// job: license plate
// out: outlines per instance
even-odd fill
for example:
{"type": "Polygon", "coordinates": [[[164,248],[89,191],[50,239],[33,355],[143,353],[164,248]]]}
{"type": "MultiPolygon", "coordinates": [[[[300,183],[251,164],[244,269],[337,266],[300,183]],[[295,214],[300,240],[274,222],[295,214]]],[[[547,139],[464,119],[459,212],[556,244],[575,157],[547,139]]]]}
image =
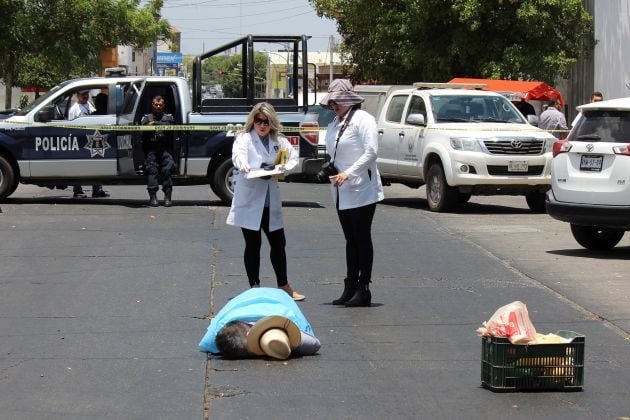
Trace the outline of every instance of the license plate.
{"type": "Polygon", "coordinates": [[[603,156],[599,155],[582,155],[580,162],[580,170],[585,171],[601,171],[602,167],[603,160],[603,156]]]}
{"type": "Polygon", "coordinates": [[[528,162],[526,161],[509,161],[508,164],[508,172],[527,172],[528,170],[528,162]]]}

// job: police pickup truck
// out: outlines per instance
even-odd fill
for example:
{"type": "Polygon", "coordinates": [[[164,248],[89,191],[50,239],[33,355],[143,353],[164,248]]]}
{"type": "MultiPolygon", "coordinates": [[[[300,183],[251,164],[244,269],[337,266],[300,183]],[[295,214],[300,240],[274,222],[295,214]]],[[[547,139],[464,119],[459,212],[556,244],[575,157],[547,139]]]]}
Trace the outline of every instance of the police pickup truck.
{"type": "Polygon", "coordinates": [[[550,188],[551,150],[556,137],[529,124],[509,100],[497,93],[478,90],[483,86],[475,86],[445,83],[417,83],[412,86],[356,86],[355,91],[366,99],[363,108],[376,118],[379,136],[377,165],[384,184],[399,183],[415,188],[426,184],[427,203],[431,211],[448,211],[465,202],[473,195],[524,195],[530,208],[541,213],[545,208],[545,192],[550,188]]]}
{"type": "Polygon", "coordinates": [[[70,80],[59,84],[26,108],[0,122],[0,202],[11,195],[20,183],[48,186],[87,184],[144,184],[142,140],[143,131],[153,128],[140,126],[141,116],[151,112],[151,99],[158,94],[165,99],[166,111],[175,117],[171,146],[176,163],[173,179],[175,185],[192,185],[209,184],[213,192],[225,203],[230,203],[233,195],[234,168],[231,159],[232,143],[238,130],[245,124],[248,113],[257,102],[266,101],[274,105],[282,124],[282,131],[299,152],[300,164],[284,177],[288,181],[316,173],[323,160],[317,157],[318,132],[317,115],[308,112],[307,89],[298,96],[299,86],[309,86],[308,72],[302,72],[302,63],[307,63],[306,36],[248,36],[196,57],[193,66],[192,89],[184,78],[156,76],[102,77],[70,80]],[[203,97],[204,83],[211,83],[204,73],[204,61],[220,55],[232,54],[239,49],[240,53],[239,65],[224,75],[237,84],[236,93],[229,97],[203,97]],[[286,78],[286,86],[264,86],[265,80],[278,83],[271,77],[260,77],[260,67],[254,65],[262,46],[276,45],[284,46],[289,67],[284,74],[300,76],[286,78]],[[68,113],[79,91],[90,90],[92,96],[99,93],[107,94],[107,105],[105,111],[69,120],[68,113]]]}

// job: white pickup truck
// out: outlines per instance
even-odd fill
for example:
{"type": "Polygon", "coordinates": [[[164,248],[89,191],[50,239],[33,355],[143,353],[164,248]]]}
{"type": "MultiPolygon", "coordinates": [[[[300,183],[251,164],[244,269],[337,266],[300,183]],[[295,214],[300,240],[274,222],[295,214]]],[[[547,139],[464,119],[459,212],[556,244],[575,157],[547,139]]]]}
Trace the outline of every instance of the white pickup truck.
{"type": "Polygon", "coordinates": [[[412,86],[359,85],[354,90],[366,99],[362,107],[376,118],[379,135],[378,168],[384,184],[401,183],[416,189],[425,184],[429,210],[441,212],[453,210],[457,204],[467,202],[472,195],[524,195],[531,210],[541,212],[545,211],[545,193],[550,187],[551,154],[554,136],[530,124],[508,99],[498,93],[479,90],[481,86],[440,83],[417,83],[412,86]]]}

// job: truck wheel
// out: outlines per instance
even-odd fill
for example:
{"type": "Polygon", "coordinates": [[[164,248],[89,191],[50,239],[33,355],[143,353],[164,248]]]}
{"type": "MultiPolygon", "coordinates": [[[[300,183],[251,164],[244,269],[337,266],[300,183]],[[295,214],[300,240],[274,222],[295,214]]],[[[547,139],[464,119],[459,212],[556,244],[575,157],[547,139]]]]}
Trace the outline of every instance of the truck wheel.
{"type": "Polygon", "coordinates": [[[594,226],[584,226],[571,224],[571,230],[574,237],[581,246],[590,250],[609,250],[619,243],[625,232],[623,229],[606,228],[594,226]]]}
{"type": "Polygon", "coordinates": [[[231,205],[232,199],[234,195],[235,180],[235,176],[237,172],[233,165],[231,158],[227,157],[215,166],[214,170],[210,175],[210,186],[215,195],[217,195],[226,205],[231,205]]]}
{"type": "Polygon", "coordinates": [[[0,156],[0,201],[2,201],[13,193],[17,187],[17,181],[15,177],[15,173],[13,168],[9,161],[2,156],[0,156]]]}
{"type": "Polygon", "coordinates": [[[546,193],[538,192],[530,192],[525,195],[526,201],[529,207],[533,212],[538,213],[545,213],[546,209],[545,208],[545,197],[546,193]]]}
{"type": "Polygon", "coordinates": [[[450,187],[447,183],[441,163],[434,163],[429,169],[427,175],[426,192],[428,205],[430,210],[436,212],[446,212],[451,210],[456,205],[459,195],[458,191],[455,187],[450,187]]]}

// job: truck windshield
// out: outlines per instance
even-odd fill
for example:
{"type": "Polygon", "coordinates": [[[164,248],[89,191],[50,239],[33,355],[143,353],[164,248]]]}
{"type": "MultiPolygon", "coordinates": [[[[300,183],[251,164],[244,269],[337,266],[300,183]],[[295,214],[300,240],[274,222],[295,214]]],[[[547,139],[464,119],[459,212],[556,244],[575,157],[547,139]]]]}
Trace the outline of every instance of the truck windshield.
{"type": "Polygon", "coordinates": [[[502,96],[444,95],[435,95],[431,97],[431,107],[435,121],[439,123],[444,122],[486,122],[509,123],[517,123],[528,124],[515,108],[511,102],[502,96]]]}
{"type": "Polygon", "coordinates": [[[15,115],[22,116],[27,114],[36,107],[40,104],[45,101],[51,96],[53,95],[59,90],[69,83],[71,81],[68,81],[56,86],[38,98],[27,106],[16,113],[15,115]]]}

